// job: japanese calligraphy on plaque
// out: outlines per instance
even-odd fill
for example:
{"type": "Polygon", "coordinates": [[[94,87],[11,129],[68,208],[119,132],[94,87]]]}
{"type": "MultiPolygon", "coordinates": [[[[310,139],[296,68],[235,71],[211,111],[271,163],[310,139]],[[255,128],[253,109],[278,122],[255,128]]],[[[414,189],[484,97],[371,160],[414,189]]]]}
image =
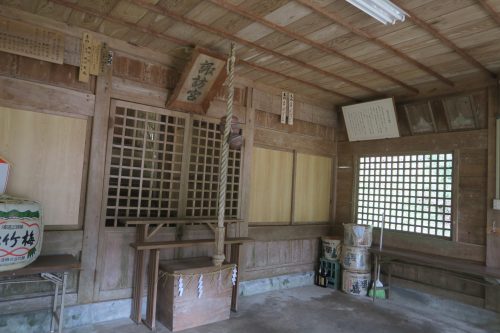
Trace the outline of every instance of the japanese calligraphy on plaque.
{"type": "Polygon", "coordinates": [[[55,63],[62,64],[64,59],[64,35],[58,32],[33,25],[11,20],[4,18],[0,18],[0,51],[6,52],[46,61],[55,63]]]}
{"type": "Polygon", "coordinates": [[[348,134],[349,141],[356,141],[389,138],[399,137],[399,131],[396,118],[394,102],[392,98],[385,99],[368,102],[342,107],[343,114],[348,134]]]}
{"type": "Polygon", "coordinates": [[[3,194],[0,198],[0,271],[16,269],[23,267],[34,261],[40,253],[42,244],[43,228],[40,205],[35,202],[11,197],[3,194]]]}
{"type": "Polygon", "coordinates": [[[191,60],[186,67],[182,75],[180,80],[166,106],[173,109],[180,109],[184,111],[200,113],[206,112],[208,108],[210,100],[215,96],[225,77],[225,60],[214,55],[203,53],[199,49],[195,49],[191,60]]]}
{"type": "Polygon", "coordinates": [[[98,75],[101,70],[101,42],[95,39],[92,35],[88,33],[84,33],[82,40],[81,53],[80,66],[79,77],[79,81],[84,82],[88,82],[91,75],[98,75]]]}

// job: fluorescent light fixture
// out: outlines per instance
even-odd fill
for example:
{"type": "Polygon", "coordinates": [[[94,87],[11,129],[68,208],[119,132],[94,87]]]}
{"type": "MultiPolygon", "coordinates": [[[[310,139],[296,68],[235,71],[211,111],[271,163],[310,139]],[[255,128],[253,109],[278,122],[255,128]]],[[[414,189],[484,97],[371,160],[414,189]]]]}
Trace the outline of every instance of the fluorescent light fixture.
{"type": "Polygon", "coordinates": [[[404,11],[398,7],[387,0],[345,0],[385,25],[389,24],[394,24],[398,21],[403,22],[408,14],[404,11]]]}

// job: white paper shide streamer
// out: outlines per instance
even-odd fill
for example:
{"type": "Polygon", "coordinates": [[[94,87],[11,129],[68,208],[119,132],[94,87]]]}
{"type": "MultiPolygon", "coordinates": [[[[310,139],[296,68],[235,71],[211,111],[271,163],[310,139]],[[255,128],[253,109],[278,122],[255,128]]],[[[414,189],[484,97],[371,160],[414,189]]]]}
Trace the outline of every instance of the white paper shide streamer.
{"type": "Polygon", "coordinates": [[[237,273],[237,268],[235,265],[232,271],[232,285],[234,286],[236,285],[237,273]]]}
{"type": "Polygon", "coordinates": [[[183,296],[184,288],[182,275],[180,275],[178,281],[178,294],[181,298],[183,296]]]}
{"type": "Polygon", "coordinates": [[[198,280],[198,298],[201,298],[203,294],[203,274],[200,274],[200,276],[198,280]]]}

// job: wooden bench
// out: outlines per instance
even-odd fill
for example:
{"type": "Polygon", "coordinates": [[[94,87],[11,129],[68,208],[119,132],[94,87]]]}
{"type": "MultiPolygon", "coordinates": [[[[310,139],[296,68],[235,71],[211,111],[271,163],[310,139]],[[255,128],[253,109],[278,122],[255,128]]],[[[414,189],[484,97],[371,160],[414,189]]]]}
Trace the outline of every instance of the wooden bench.
{"type": "MultiPolygon", "coordinates": [[[[137,324],[141,323],[142,317],[142,302],[144,286],[145,257],[149,252],[149,260],[147,276],[148,281],[146,313],[145,325],[153,331],[156,326],[156,311],[160,250],[168,249],[181,248],[204,245],[212,245],[216,241],[212,239],[180,240],[156,242],[149,241],[163,226],[167,225],[180,224],[180,225],[193,223],[200,224],[205,224],[212,229],[218,220],[213,219],[144,219],[142,220],[132,220],[126,221],[126,226],[137,225],[136,238],[136,242],[129,245],[135,249],[136,254],[135,258],[131,318],[137,324]]],[[[252,241],[250,238],[227,238],[226,234],[225,246],[227,255],[230,245],[230,252],[229,263],[236,264],[239,270],[239,248],[244,243],[252,241]]],[[[236,284],[233,289],[231,304],[231,310],[236,312],[237,308],[238,285],[239,275],[238,273],[236,284]]],[[[226,219],[225,224],[229,224],[238,223],[242,221],[238,219],[226,219]]]]}
{"type": "Polygon", "coordinates": [[[21,281],[9,279],[0,282],[0,284],[5,284],[23,282],[28,283],[45,282],[45,281],[54,283],[55,287],[50,324],[50,332],[55,332],[57,321],[57,328],[59,333],[63,330],[65,298],[68,274],[72,271],[80,270],[80,263],[76,258],[71,255],[41,255],[32,263],[27,266],[16,270],[0,272],[0,277],[18,277],[34,275],[40,275],[40,279],[36,280],[30,279],[26,279],[21,281]],[[61,287],[61,297],[59,305],[59,311],[57,310],[58,306],[57,302],[59,294],[59,287],[61,287]]]}
{"type": "MultiPolygon", "coordinates": [[[[480,263],[472,261],[453,258],[430,254],[409,250],[387,247],[381,250],[377,247],[373,247],[368,250],[374,255],[374,281],[376,278],[377,267],[382,263],[389,263],[389,270],[387,286],[382,288],[390,292],[392,264],[396,262],[407,263],[426,267],[439,269],[449,273],[460,279],[474,282],[483,285],[500,285],[500,269],[485,266],[480,263]]],[[[373,300],[375,300],[375,291],[380,288],[375,287],[373,300]]]]}

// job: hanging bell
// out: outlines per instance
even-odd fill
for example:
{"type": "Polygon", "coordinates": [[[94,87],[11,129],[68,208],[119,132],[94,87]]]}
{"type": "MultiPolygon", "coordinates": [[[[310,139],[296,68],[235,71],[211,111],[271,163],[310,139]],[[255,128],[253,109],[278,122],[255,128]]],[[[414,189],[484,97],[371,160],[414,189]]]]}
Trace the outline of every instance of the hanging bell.
{"type": "MultiPolygon", "coordinates": [[[[240,126],[238,122],[238,118],[236,116],[232,116],[231,126],[230,133],[229,141],[228,141],[230,149],[234,149],[237,150],[241,149],[241,147],[243,143],[243,139],[240,126]]],[[[221,136],[223,137],[225,127],[226,123],[226,116],[225,116],[221,119],[220,128],[221,136]]]]}

